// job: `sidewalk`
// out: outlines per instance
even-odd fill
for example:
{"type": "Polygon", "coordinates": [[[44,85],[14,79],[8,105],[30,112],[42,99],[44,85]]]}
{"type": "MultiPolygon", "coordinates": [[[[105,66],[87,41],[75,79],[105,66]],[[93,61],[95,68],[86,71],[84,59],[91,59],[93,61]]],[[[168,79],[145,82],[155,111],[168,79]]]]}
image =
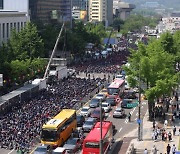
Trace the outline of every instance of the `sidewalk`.
{"type": "MultiPolygon", "coordinates": [[[[177,135],[173,136],[172,137],[173,140],[171,141],[163,141],[162,142],[161,137],[156,141],[154,142],[152,139],[152,133],[153,129],[152,126],[153,126],[152,122],[148,121],[148,114],[146,114],[143,121],[143,141],[138,141],[138,129],[136,129],[125,136],[126,137],[134,137],[137,139],[133,139],[129,145],[134,144],[134,149],[135,147],[136,154],[143,154],[145,148],[147,149],[149,153],[147,154],[151,153],[151,151],[153,147],[154,144],[158,150],[158,154],[163,153],[161,154],[165,154],[166,152],[166,148],[169,143],[172,148],[172,145],[175,144],[177,149],[178,149],[179,141],[180,136],[178,136],[178,132],[178,131],[180,127],[179,125],[177,126],[178,123],[180,123],[180,121],[176,123],[176,133],[177,135]]],[[[172,131],[170,132],[173,134],[172,128],[173,127],[168,125],[166,132],[172,131]]],[[[127,153],[128,149],[126,152],[127,153]]]]}

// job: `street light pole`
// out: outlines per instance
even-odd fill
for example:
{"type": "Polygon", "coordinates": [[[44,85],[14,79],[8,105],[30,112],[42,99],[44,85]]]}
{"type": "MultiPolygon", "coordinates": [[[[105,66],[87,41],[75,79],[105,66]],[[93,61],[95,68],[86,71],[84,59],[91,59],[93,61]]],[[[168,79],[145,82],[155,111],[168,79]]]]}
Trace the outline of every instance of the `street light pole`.
{"type": "Polygon", "coordinates": [[[141,85],[140,72],[140,64],[139,66],[139,89],[138,87],[139,91],[138,89],[139,93],[139,101],[138,114],[138,140],[141,141],[142,141],[142,134],[141,130],[142,132],[141,127],[142,123],[141,114],[141,85]]]}
{"type": "Polygon", "coordinates": [[[100,98],[100,154],[103,154],[103,145],[102,132],[102,101],[100,98]]]}

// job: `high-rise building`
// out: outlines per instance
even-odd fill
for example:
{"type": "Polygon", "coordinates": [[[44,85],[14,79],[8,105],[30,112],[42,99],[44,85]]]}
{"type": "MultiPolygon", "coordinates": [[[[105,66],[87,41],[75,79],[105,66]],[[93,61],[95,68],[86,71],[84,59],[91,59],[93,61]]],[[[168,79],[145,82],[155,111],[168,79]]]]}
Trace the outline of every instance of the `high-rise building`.
{"type": "Polygon", "coordinates": [[[30,16],[32,20],[39,20],[43,22],[44,23],[48,23],[55,19],[60,20],[71,21],[72,16],[71,13],[71,8],[72,4],[70,3],[73,1],[69,0],[30,0],[29,2],[30,12],[30,16]]]}
{"type": "Polygon", "coordinates": [[[89,0],[89,21],[92,22],[99,22],[104,21],[108,23],[108,25],[112,23],[113,15],[113,0],[89,0]]]}

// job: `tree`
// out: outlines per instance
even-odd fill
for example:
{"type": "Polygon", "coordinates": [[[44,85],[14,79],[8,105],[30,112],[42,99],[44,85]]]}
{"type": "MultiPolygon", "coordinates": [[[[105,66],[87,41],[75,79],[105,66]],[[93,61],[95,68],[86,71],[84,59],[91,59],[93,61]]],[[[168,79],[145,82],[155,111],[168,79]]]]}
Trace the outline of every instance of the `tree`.
{"type": "Polygon", "coordinates": [[[124,68],[126,70],[130,83],[137,84],[138,84],[139,75],[142,83],[146,83],[148,89],[144,89],[148,100],[149,114],[150,115],[152,115],[152,112],[154,107],[155,99],[157,100],[165,95],[169,95],[172,90],[172,87],[175,87],[177,84],[177,75],[174,68],[175,56],[169,52],[165,51],[165,46],[159,40],[155,40],[151,42],[146,46],[140,43],[138,45],[138,51],[133,50],[132,49],[130,58],[128,60],[130,65],[129,66],[124,68]]]}
{"type": "Polygon", "coordinates": [[[37,28],[31,23],[27,23],[27,24],[24,29],[23,29],[18,33],[14,31],[12,33],[9,44],[10,44],[12,52],[13,52],[14,56],[14,60],[18,59],[20,60],[29,59],[27,58],[33,59],[39,57],[43,57],[44,55],[44,45],[42,40],[38,35],[37,28]]]}

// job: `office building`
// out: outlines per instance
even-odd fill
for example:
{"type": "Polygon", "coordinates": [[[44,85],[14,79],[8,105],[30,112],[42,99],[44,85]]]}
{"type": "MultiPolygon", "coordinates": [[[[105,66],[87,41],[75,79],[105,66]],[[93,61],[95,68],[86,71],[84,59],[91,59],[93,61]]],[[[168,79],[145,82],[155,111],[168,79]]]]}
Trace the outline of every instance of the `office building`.
{"type": "Polygon", "coordinates": [[[7,42],[7,41],[10,37],[11,36],[11,32],[12,30],[16,30],[16,32],[19,32],[26,24],[30,20],[29,18],[28,11],[29,5],[28,7],[29,1],[27,0],[0,0],[0,44],[1,46],[2,42],[7,42]],[[19,5],[20,4],[22,5],[19,5]]]}
{"type": "Polygon", "coordinates": [[[108,23],[108,25],[112,24],[113,14],[113,0],[89,0],[89,21],[92,22],[100,22],[104,21],[104,22],[108,23]]]}
{"type": "Polygon", "coordinates": [[[125,20],[129,17],[130,13],[135,7],[135,6],[136,5],[127,3],[120,1],[122,0],[114,0],[113,3],[113,12],[114,16],[119,18],[123,20],[125,20]]]}
{"type": "Polygon", "coordinates": [[[61,20],[70,21],[71,21],[72,16],[71,13],[72,12],[71,9],[72,3],[71,5],[71,0],[30,0],[29,3],[30,11],[30,15],[32,20],[39,20],[43,22],[44,23],[49,23],[53,20],[57,20],[61,22],[63,21],[61,20]]]}

